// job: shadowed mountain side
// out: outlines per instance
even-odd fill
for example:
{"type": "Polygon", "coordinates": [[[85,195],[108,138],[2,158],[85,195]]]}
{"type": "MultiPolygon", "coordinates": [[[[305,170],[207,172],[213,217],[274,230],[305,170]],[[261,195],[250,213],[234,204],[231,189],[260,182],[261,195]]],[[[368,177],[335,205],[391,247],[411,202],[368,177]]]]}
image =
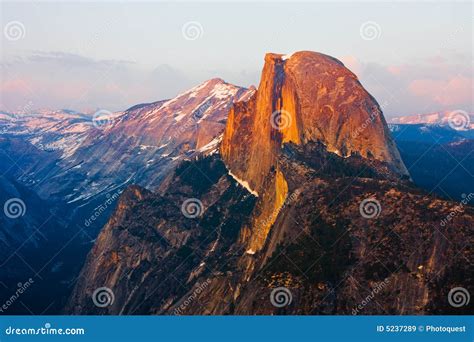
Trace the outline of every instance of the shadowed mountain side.
{"type": "Polygon", "coordinates": [[[392,314],[459,313],[447,304],[447,292],[451,287],[472,284],[472,273],[466,260],[472,259],[472,236],[468,232],[474,221],[474,213],[471,207],[459,208],[458,204],[431,197],[389,175],[378,166],[368,165],[362,157],[342,158],[325,150],[323,145],[311,144],[304,148],[289,144],[278,159],[279,166],[288,182],[288,197],[274,220],[270,233],[261,251],[253,253],[246,252],[248,239],[245,228],[260,210],[255,198],[228,175],[218,155],[182,164],[159,195],[131,186],[123,195],[116,211],[100,235],[86,263],[67,309],[67,313],[82,314],[350,314],[376,286],[382,287],[371,302],[359,310],[360,314],[392,314]],[[116,297],[112,305],[105,308],[97,307],[92,300],[94,291],[101,287],[109,287],[116,297]],[[281,308],[275,307],[270,300],[272,289],[285,286],[291,292],[292,304],[281,308]],[[201,215],[194,219],[184,216],[181,206],[188,197],[202,200],[201,215]],[[372,219],[361,216],[360,205],[364,199],[375,199],[380,205],[372,219]],[[458,213],[446,224],[440,224],[452,211],[458,213]]]}

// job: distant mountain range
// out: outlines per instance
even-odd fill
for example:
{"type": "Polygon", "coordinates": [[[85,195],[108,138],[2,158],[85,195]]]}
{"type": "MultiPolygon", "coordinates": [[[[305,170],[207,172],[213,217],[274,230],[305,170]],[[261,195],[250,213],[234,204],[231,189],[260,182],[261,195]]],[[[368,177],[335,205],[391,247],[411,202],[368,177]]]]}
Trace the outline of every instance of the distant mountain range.
{"type": "MultiPolygon", "coordinates": [[[[376,101],[344,65],[330,56],[306,51],[289,55],[267,54],[259,88],[246,89],[213,78],[171,99],[137,105],[117,113],[101,110],[91,116],[68,110],[0,114],[0,199],[24,198],[26,213],[20,220],[2,216],[0,231],[4,275],[0,296],[7,298],[20,277],[39,280],[26,299],[35,313],[59,313],[102,314],[348,314],[360,300],[361,294],[381,282],[387,283],[384,293],[363,312],[370,314],[451,313],[445,306],[445,290],[461,282],[473,283],[467,266],[462,264],[457,251],[464,251],[468,227],[474,219],[470,205],[447,226],[440,226],[441,220],[455,210],[458,202],[474,191],[471,118],[463,125],[464,112],[453,119],[453,112],[392,119],[387,124],[376,101]],[[283,287],[290,292],[294,305],[277,306],[268,299],[274,289],[283,287]],[[105,287],[112,291],[115,302],[103,309],[92,301],[96,290],[105,287]],[[366,199],[378,214],[369,220],[360,213],[366,199]],[[196,303],[185,306],[191,296],[196,303]],[[33,299],[41,293],[42,301],[33,299]],[[65,304],[73,286],[73,294],[65,304]]],[[[25,313],[18,302],[9,313],[25,313]]]]}
{"type": "Polygon", "coordinates": [[[474,129],[474,114],[466,112],[462,110],[453,110],[451,111],[445,111],[425,114],[411,115],[397,117],[393,117],[389,119],[389,123],[400,124],[426,124],[444,126],[452,126],[453,129],[461,130],[465,130],[474,129]]]}

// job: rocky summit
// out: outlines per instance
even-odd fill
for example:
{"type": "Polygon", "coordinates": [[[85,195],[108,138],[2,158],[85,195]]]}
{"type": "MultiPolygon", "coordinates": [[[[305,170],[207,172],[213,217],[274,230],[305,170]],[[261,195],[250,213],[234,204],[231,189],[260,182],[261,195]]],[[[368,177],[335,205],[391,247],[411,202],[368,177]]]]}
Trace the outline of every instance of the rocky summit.
{"type": "MultiPolygon", "coordinates": [[[[202,154],[181,162],[162,182],[155,193],[135,185],[128,187],[121,196],[116,210],[102,230],[88,257],[66,309],[67,313],[82,314],[401,314],[452,313],[454,309],[448,302],[448,290],[461,284],[473,284],[473,275],[467,262],[473,258],[472,236],[468,233],[474,222],[473,207],[440,199],[415,188],[394,144],[379,106],[353,74],[334,58],[314,52],[302,51],[291,55],[267,54],[258,90],[232,105],[220,147],[215,153],[202,154]],[[109,306],[97,305],[97,296],[100,289],[107,291],[109,306]]],[[[472,303],[455,313],[472,310],[472,303]]]]}

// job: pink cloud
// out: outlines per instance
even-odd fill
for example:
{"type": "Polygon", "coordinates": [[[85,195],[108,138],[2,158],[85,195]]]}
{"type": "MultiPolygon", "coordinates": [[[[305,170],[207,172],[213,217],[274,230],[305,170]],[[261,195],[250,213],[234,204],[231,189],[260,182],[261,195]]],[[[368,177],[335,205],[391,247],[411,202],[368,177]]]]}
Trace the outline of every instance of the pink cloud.
{"type": "Polygon", "coordinates": [[[390,74],[398,76],[399,75],[402,73],[403,69],[401,66],[392,65],[387,67],[387,70],[390,74]]]}
{"type": "Polygon", "coordinates": [[[359,77],[361,74],[363,69],[363,65],[361,63],[355,56],[351,55],[347,55],[340,58],[340,59],[346,67],[354,73],[359,77]]]}
{"type": "Polygon", "coordinates": [[[410,82],[408,89],[415,96],[428,98],[435,103],[446,106],[451,106],[470,103],[472,101],[473,87],[473,79],[461,75],[457,75],[447,80],[420,79],[416,79],[410,82]]]}
{"type": "Polygon", "coordinates": [[[12,92],[22,94],[26,94],[28,93],[31,86],[27,80],[19,79],[11,79],[1,83],[0,88],[2,93],[7,93],[12,92]]]}

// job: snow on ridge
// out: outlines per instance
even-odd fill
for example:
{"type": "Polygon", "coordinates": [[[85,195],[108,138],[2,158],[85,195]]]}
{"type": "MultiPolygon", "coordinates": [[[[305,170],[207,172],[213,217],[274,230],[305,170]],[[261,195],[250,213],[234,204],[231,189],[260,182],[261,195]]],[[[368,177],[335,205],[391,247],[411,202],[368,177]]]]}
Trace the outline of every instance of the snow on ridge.
{"type": "Polygon", "coordinates": [[[235,175],[229,170],[228,169],[228,174],[232,177],[233,177],[235,181],[236,181],[242,186],[247,189],[250,193],[256,197],[259,197],[258,193],[256,191],[252,190],[250,186],[247,181],[242,180],[235,175]]]}
{"type": "Polygon", "coordinates": [[[174,117],[174,120],[177,122],[181,121],[187,114],[186,112],[183,113],[181,112],[180,111],[178,115],[174,117]]]}
{"type": "Polygon", "coordinates": [[[187,96],[188,97],[196,97],[200,90],[204,89],[211,82],[216,79],[210,79],[198,85],[191,88],[191,89],[185,91],[185,92],[178,94],[175,98],[171,99],[163,104],[163,107],[167,106],[172,103],[176,102],[179,98],[187,96]]]}
{"type": "Polygon", "coordinates": [[[221,135],[220,135],[216,137],[211,141],[207,144],[203,146],[199,149],[199,152],[206,152],[213,149],[222,141],[223,135],[222,133],[221,135]]]}
{"type": "Polygon", "coordinates": [[[238,87],[230,84],[224,83],[220,83],[216,84],[211,92],[211,95],[218,99],[225,99],[232,96],[235,96],[239,89],[238,87]]]}
{"type": "MultiPolygon", "coordinates": [[[[388,118],[388,123],[401,124],[416,124],[439,125],[444,125],[448,124],[452,115],[458,111],[441,111],[439,112],[420,114],[408,115],[393,117],[388,118]]],[[[465,112],[470,119],[471,117],[471,126],[472,124],[472,119],[474,116],[474,114],[472,113],[465,112]]]]}

